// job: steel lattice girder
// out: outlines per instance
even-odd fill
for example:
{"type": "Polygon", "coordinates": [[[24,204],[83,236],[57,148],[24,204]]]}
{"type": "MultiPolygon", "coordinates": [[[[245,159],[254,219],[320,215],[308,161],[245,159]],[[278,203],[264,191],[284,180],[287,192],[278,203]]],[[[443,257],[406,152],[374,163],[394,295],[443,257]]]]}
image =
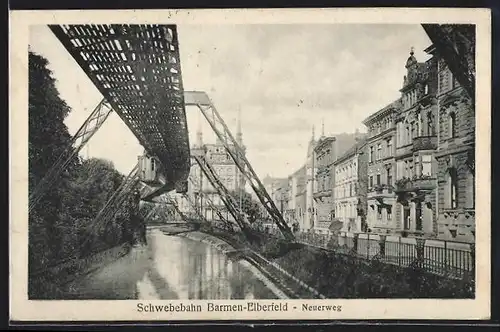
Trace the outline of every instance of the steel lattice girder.
{"type": "Polygon", "coordinates": [[[421,24],[434,45],[440,57],[442,57],[458,81],[465,89],[471,98],[475,100],[475,46],[476,42],[475,33],[475,26],[468,24],[421,24]]]}
{"type": "Polygon", "coordinates": [[[184,98],[186,105],[190,105],[197,106],[203,114],[218,138],[220,139],[226,150],[231,157],[242,174],[246,177],[261,203],[265,208],[283,235],[287,240],[294,241],[295,237],[288,224],[284,221],[283,217],[245,156],[243,150],[239,145],[231,133],[229,129],[206,93],[199,91],[186,91],[184,98]]]}
{"type": "Polygon", "coordinates": [[[29,196],[29,213],[37,205],[43,196],[56,182],[59,176],[70,163],[74,156],[76,156],[91,138],[99,129],[106,120],[113,109],[104,98],[92,112],[83,124],[72,138],[71,143],[59,157],[48,172],[36,186],[29,196]]]}
{"type": "Polygon", "coordinates": [[[221,198],[224,204],[235,220],[239,227],[243,230],[247,228],[245,221],[243,220],[243,216],[239,213],[237,207],[236,209],[237,204],[227,189],[224,185],[219,179],[215,171],[207,160],[204,156],[197,155],[193,155],[193,157],[198,164],[200,168],[221,198]]]}
{"type": "MultiPolygon", "coordinates": [[[[210,208],[212,210],[216,212],[220,219],[222,221],[226,224],[231,224],[224,216],[220,209],[216,206],[212,200],[209,195],[204,196],[200,187],[199,191],[200,194],[204,199],[207,204],[210,208]]],[[[196,183],[196,178],[195,180],[194,175],[190,174],[189,179],[189,183],[193,189],[199,187],[196,183]]]]}
{"type": "Polygon", "coordinates": [[[185,113],[183,90],[176,25],[50,25],[53,32],[130,129],[149,154],[158,158],[162,165],[167,182],[168,191],[173,189],[178,182],[186,182],[189,174],[190,156],[187,123],[185,113]]]}

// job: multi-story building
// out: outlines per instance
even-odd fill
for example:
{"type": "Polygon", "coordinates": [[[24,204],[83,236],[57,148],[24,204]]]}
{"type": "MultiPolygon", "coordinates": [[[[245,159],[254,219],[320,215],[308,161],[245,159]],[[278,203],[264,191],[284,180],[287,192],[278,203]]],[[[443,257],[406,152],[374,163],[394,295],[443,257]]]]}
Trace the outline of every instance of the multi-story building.
{"type": "Polygon", "coordinates": [[[397,133],[396,138],[396,158],[397,167],[395,189],[398,198],[396,208],[395,218],[403,235],[412,235],[429,237],[435,235],[436,206],[437,166],[434,159],[435,151],[437,147],[437,132],[436,127],[437,107],[436,103],[437,85],[437,64],[434,57],[423,63],[417,61],[412,50],[405,66],[408,73],[404,76],[403,86],[400,91],[402,103],[400,112],[396,118],[397,133]]]}
{"type": "MultiPolygon", "coordinates": [[[[221,141],[217,138],[215,144],[204,144],[200,127],[197,132],[197,137],[196,142],[192,149],[192,153],[203,153],[213,168],[219,179],[229,191],[235,193],[245,188],[245,178],[234,161],[228,153],[221,141]]],[[[194,163],[191,168],[191,177],[194,179],[195,185],[190,187],[188,194],[192,197],[192,201],[196,203],[196,207],[204,215],[207,220],[218,219],[217,215],[204,200],[208,197],[212,201],[217,208],[225,212],[227,218],[232,219],[221,199],[198,165],[194,163]]],[[[238,123],[236,138],[238,145],[245,151],[246,149],[243,142],[240,119],[238,123]]],[[[185,206],[185,202],[180,202],[181,206],[185,206]]]]}
{"type": "Polygon", "coordinates": [[[309,143],[308,148],[305,166],[306,172],[305,194],[306,196],[306,208],[305,215],[303,219],[303,230],[311,230],[313,229],[317,219],[317,205],[314,199],[313,194],[317,185],[316,174],[317,170],[317,166],[315,162],[315,158],[314,149],[317,143],[315,139],[314,126],[313,126],[311,139],[309,143]]]}
{"type": "MultiPolygon", "coordinates": [[[[426,50],[437,58],[438,84],[437,101],[438,105],[437,150],[435,157],[437,162],[437,203],[438,207],[437,226],[437,234],[439,238],[473,242],[475,235],[475,105],[454,76],[446,63],[432,47],[426,50]]],[[[474,57],[474,53],[465,55],[469,57],[474,57]]],[[[466,44],[464,49],[472,50],[466,44]]]]}
{"type": "Polygon", "coordinates": [[[319,139],[314,149],[315,159],[315,163],[317,167],[316,180],[317,184],[313,193],[313,197],[317,206],[317,222],[314,226],[315,230],[324,233],[329,227],[334,215],[333,194],[332,194],[335,175],[333,172],[333,163],[336,157],[335,148],[335,137],[325,137],[323,134],[319,139]]]}
{"type": "Polygon", "coordinates": [[[296,193],[297,187],[296,182],[296,177],[293,176],[295,175],[290,175],[287,180],[288,180],[286,195],[287,204],[286,209],[283,216],[284,217],[286,222],[292,225],[296,222],[295,214],[296,204],[296,193]]]}
{"type": "Polygon", "coordinates": [[[367,212],[366,216],[367,220],[368,231],[379,233],[391,233],[400,228],[393,215],[396,205],[396,196],[393,189],[395,173],[395,140],[396,132],[395,121],[400,109],[400,98],[365,119],[363,123],[368,129],[368,134],[365,147],[365,151],[368,159],[368,178],[367,201],[367,212]]]}
{"type": "Polygon", "coordinates": [[[305,165],[293,174],[295,185],[295,219],[297,224],[298,222],[298,227],[300,231],[306,231],[306,219],[308,215],[306,212],[306,169],[305,165]]]}
{"type": "Polygon", "coordinates": [[[286,222],[285,215],[286,210],[287,212],[289,199],[287,196],[288,194],[288,178],[273,178],[268,175],[262,180],[262,182],[267,192],[270,196],[275,205],[282,215],[286,222]]]}
{"type": "Polygon", "coordinates": [[[364,150],[365,142],[363,137],[350,149],[337,159],[334,163],[335,174],[334,193],[335,218],[342,222],[343,225],[342,230],[350,232],[360,232],[366,229],[365,223],[366,219],[367,199],[368,157],[364,150]]]}

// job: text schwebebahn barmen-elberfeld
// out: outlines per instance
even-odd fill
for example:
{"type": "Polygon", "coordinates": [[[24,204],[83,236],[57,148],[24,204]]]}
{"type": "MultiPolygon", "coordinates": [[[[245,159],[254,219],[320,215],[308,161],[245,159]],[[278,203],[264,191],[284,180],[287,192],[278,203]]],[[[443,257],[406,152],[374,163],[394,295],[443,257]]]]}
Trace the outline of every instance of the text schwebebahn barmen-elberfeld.
{"type": "MultiPolygon", "coordinates": [[[[251,312],[279,312],[300,310],[301,311],[335,311],[339,312],[343,309],[341,305],[320,305],[304,304],[291,306],[287,303],[269,303],[249,302],[245,304],[222,304],[207,302],[205,305],[205,311],[210,312],[242,312],[246,311],[251,312]]],[[[200,304],[167,304],[137,303],[137,312],[202,312],[204,307],[200,304]]]]}

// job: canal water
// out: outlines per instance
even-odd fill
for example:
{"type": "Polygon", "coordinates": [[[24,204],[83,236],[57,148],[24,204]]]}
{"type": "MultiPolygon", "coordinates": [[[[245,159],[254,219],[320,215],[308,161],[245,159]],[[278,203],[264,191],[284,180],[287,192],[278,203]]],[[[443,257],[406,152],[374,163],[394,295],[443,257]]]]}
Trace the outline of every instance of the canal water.
{"type": "Polygon", "coordinates": [[[283,294],[252,265],[244,260],[236,260],[232,258],[222,250],[211,245],[185,236],[174,236],[166,234],[160,229],[150,229],[148,233],[148,246],[133,248],[129,254],[70,284],[68,298],[91,299],[138,299],[147,300],[166,299],[179,300],[196,299],[278,299],[283,294]]]}

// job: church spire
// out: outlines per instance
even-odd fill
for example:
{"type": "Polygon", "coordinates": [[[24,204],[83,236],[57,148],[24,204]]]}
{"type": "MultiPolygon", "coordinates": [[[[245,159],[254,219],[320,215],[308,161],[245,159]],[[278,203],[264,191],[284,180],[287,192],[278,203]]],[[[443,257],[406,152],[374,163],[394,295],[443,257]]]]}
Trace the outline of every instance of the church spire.
{"type": "Polygon", "coordinates": [[[242,107],[238,106],[237,121],[237,131],[236,138],[239,145],[242,145],[242,137],[241,120],[241,108],[242,107]]]}
{"type": "Polygon", "coordinates": [[[201,122],[201,117],[199,112],[198,114],[198,126],[196,134],[197,137],[196,144],[198,147],[202,147],[203,145],[202,131],[201,122]]]}

